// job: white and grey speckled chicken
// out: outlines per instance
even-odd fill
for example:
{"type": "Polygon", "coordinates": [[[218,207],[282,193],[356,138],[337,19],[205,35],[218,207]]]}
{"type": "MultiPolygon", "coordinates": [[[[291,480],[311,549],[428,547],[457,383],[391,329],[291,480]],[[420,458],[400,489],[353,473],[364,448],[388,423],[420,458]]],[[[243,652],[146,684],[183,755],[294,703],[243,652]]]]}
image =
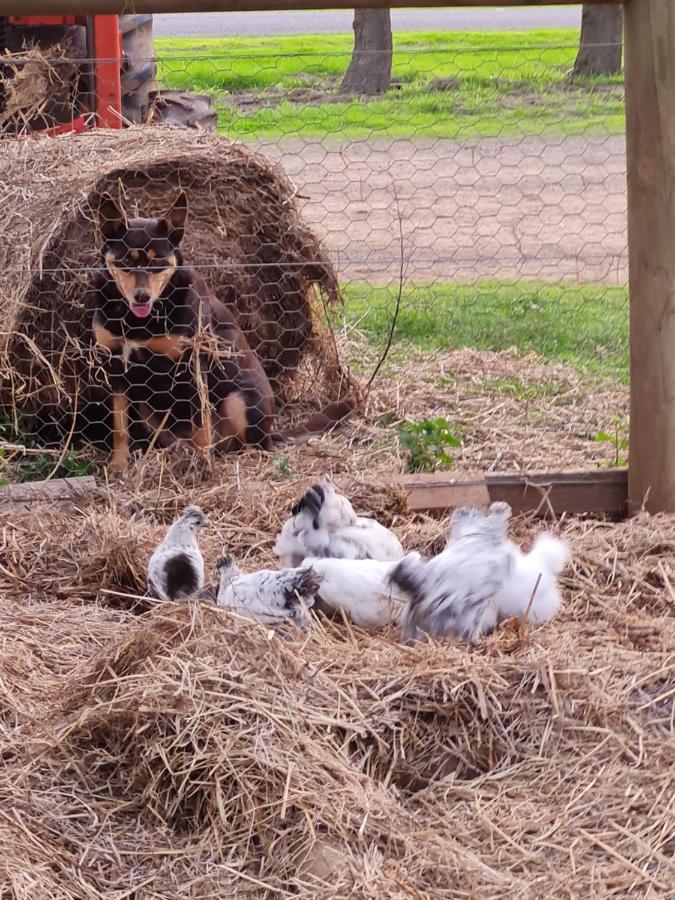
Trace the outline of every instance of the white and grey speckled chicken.
{"type": "Polygon", "coordinates": [[[288,619],[300,627],[306,627],[309,623],[309,609],[313,606],[320,579],[310,566],[298,568],[287,568],[280,571],[262,570],[248,574],[242,574],[230,556],[222,556],[217,560],[216,569],[218,584],[217,605],[230,608],[240,615],[271,625],[279,624],[288,619]]]}
{"type": "Polygon", "coordinates": [[[408,639],[416,639],[425,634],[432,636],[456,636],[474,642],[483,634],[494,629],[498,621],[495,597],[506,581],[512,566],[512,556],[506,530],[512,509],[505,503],[492,503],[487,516],[473,506],[456,510],[451,519],[451,537],[445,548],[438,556],[426,561],[411,555],[400,562],[391,573],[392,583],[408,598],[402,619],[404,634],[408,639]]]}
{"type": "Polygon", "coordinates": [[[200,590],[204,584],[205,575],[203,558],[197,543],[197,535],[206,522],[203,512],[197,506],[188,506],[183,513],[170,527],[163,541],[153,553],[148,563],[147,584],[149,593],[157,599],[167,601],[185,599],[200,590]]]}
{"type": "Polygon", "coordinates": [[[274,552],[280,559],[282,566],[297,567],[307,558],[332,558],[352,560],[365,560],[396,561],[404,557],[404,551],[395,535],[374,519],[357,515],[348,499],[337,492],[328,479],[319,484],[312,486],[293,507],[291,517],[284,524],[274,546],[274,552]]]}

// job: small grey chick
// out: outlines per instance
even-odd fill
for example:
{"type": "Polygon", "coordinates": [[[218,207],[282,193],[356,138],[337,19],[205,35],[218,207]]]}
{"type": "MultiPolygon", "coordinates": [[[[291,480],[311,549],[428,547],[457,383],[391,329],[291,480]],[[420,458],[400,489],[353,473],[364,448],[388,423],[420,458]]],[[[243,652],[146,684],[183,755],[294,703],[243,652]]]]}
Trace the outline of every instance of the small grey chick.
{"type": "Polygon", "coordinates": [[[475,507],[467,507],[456,510],[451,519],[451,535],[446,547],[438,556],[426,561],[411,555],[403,559],[391,573],[391,581],[408,597],[402,620],[404,635],[409,640],[419,639],[424,634],[432,636],[458,636],[472,643],[497,626],[495,597],[507,578],[512,563],[506,528],[511,515],[511,508],[506,503],[492,503],[487,516],[475,507]]]}
{"type": "Polygon", "coordinates": [[[216,571],[219,586],[217,600],[218,606],[229,607],[240,615],[268,624],[277,624],[289,619],[300,627],[306,627],[310,620],[308,611],[314,603],[321,579],[310,566],[284,569],[279,571],[263,570],[248,574],[242,574],[233,561],[232,556],[221,556],[216,563],[216,571]]]}
{"type": "Polygon", "coordinates": [[[157,599],[170,601],[187,598],[201,589],[205,581],[204,561],[197,543],[197,535],[206,522],[202,510],[195,506],[188,506],[183,513],[170,527],[163,541],[156,549],[149,560],[147,582],[149,594],[157,599]]]}

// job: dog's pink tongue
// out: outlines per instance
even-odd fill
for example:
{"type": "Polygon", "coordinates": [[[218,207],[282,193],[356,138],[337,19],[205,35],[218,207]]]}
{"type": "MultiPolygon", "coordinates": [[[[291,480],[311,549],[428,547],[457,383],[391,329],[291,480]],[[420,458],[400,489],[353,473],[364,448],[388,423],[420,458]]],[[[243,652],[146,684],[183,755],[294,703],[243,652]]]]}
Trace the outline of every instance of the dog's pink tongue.
{"type": "Polygon", "coordinates": [[[131,311],[136,317],[143,318],[147,317],[150,313],[152,308],[152,301],[144,304],[131,304],[131,311]]]}

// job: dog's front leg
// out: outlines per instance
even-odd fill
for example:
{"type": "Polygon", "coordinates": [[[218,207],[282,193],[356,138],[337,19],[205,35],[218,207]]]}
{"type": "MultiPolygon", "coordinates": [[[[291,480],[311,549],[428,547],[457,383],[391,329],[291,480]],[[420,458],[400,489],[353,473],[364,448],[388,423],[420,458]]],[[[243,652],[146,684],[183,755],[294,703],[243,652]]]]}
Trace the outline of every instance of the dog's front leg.
{"type": "Polygon", "coordinates": [[[114,392],[112,396],[112,406],[113,420],[112,437],[113,449],[109,464],[110,471],[121,472],[128,467],[130,455],[129,434],[129,402],[125,393],[114,392]]]}
{"type": "Polygon", "coordinates": [[[193,422],[191,438],[193,446],[199,455],[204,458],[208,458],[208,454],[212,444],[210,428],[204,419],[201,423],[193,422]]]}

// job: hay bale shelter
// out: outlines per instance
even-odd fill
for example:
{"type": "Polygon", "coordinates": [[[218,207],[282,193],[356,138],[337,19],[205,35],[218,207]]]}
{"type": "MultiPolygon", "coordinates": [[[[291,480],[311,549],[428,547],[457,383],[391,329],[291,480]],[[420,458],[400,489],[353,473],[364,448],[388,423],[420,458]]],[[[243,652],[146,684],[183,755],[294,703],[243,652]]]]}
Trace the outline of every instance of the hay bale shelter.
{"type": "MultiPolygon", "coordinates": [[[[216,136],[166,126],[68,135],[42,140],[5,140],[0,165],[4,194],[0,217],[0,316],[2,340],[0,347],[0,404],[69,428],[76,407],[85,423],[102,421],[107,392],[98,379],[87,350],[91,311],[87,309],[86,293],[92,269],[99,264],[95,215],[102,193],[112,194],[130,215],[163,215],[182,187],[189,197],[189,217],[184,245],[186,262],[198,268],[218,296],[233,310],[239,323],[262,360],[279,397],[285,397],[301,362],[317,350],[316,297],[329,304],[339,298],[336,274],[319,240],[301,220],[292,183],[276,165],[241,144],[216,136]]],[[[326,390],[335,394],[335,369],[324,381],[326,390]]],[[[324,366],[326,354],[316,352],[314,356],[324,366]]]]}

